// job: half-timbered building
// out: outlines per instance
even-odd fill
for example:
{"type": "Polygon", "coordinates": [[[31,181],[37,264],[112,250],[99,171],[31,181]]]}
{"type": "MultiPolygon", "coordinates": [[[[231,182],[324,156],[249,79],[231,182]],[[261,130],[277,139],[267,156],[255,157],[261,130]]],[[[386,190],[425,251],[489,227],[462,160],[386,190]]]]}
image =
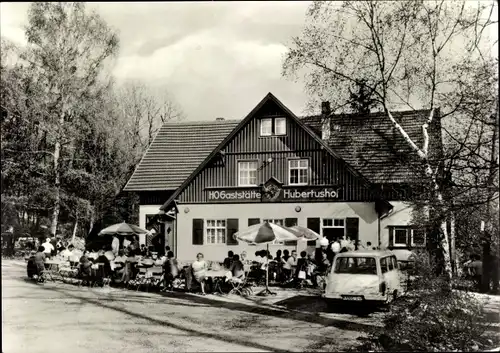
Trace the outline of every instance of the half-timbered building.
{"type": "MultiPolygon", "coordinates": [[[[220,119],[214,121],[165,123],[146,152],[124,190],[140,193],[140,227],[155,227],[180,260],[194,259],[198,252],[204,253],[207,259],[221,261],[230,249],[239,254],[244,250],[251,255],[261,247],[238,243],[232,236],[236,231],[266,220],[288,226],[296,224],[307,227],[330,239],[338,236],[359,240],[364,247],[401,248],[424,245],[426,237],[410,227],[411,211],[409,190],[422,179],[412,164],[405,143],[382,114],[331,116],[325,103],[322,116],[299,118],[270,93],[243,119],[236,121],[220,119]]],[[[419,144],[421,120],[427,115],[425,111],[395,113],[401,124],[415,141],[419,144]]],[[[315,247],[316,242],[270,244],[270,250],[315,247]]],[[[440,133],[439,118],[430,128],[432,134],[440,133]]]]}

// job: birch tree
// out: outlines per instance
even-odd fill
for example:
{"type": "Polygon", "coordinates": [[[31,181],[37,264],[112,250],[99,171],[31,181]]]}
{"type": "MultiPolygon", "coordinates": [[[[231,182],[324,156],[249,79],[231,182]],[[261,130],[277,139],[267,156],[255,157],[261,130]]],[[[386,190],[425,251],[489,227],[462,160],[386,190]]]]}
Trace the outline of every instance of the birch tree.
{"type": "MultiPolygon", "coordinates": [[[[405,1],[395,2],[373,1],[345,1],[341,3],[316,1],[309,9],[304,30],[301,36],[292,39],[292,44],[284,60],[283,75],[292,78],[303,78],[313,105],[326,100],[333,103],[334,112],[344,111],[353,104],[350,90],[353,86],[362,87],[374,101],[376,109],[383,112],[387,120],[404,140],[421,168],[427,184],[431,191],[428,202],[439,230],[438,239],[444,256],[445,272],[450,275],[449,241],[446,219],[449,215],[444,189],[440,179],[443,165],[442,161],[434,161],[429,158],[432,142],[428,131],[436,118],[444,119],[449,116],[459,116],[457,111],[467,102],[464,86],[478,83],[475,73],[482,71],[491,72],[497,61],[492,54],[497,43],[488,36],[489,31],[496,23],[492,18],[496,3],[476,3],[440,1],[405,1]],[[430,112],[421,126],[422,144],[415,142],[394,117],[394,111],[426,109],[430,112]]],[[[481,106],[483,110],[493,111],[495,105],[490,102],[481,106]]],[[[486,90],[495,91],[490,79],[486,90]]]]}
{"type": "Polygon", "coordinates": [[[49,154],[52,161],[53,208],[51,218],[51,234],[56,234],[61,204],[61,156],[73,147],[74,137],[80,123],[86,123],[77,119],[80,111],[88,106],[89,101],[101,94],[102,90],[106,89],[109,79],[103,69],[108,59],[116,54],[118,47],[118,37],[95,12],[87,12],[84,3],[32,3],[28,12],[28,23],[26,30],[28,46],[21,56],[33,73],[40,93],[40,111],[46,124],[52,150],[49,154]]]}

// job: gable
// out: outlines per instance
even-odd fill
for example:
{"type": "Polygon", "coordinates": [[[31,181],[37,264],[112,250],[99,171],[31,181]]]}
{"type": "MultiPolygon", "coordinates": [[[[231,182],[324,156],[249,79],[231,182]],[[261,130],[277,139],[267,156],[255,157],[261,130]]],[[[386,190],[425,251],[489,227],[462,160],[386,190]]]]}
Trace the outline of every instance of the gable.
{"type": "MultiPolygon", "coordinates": [[[[175,199],[182,203],[208,202],[209,192],[215,188],[224,189],[238,188],[237,167],[238,161],[245,160],[258,161],[258,183],[262,184],[273,177],[284,183],[284,187],[288,187],[288,162],[290,158],[306,158],[310,160],[311,178],[311,187],[338,186],[342,187],[342,200],[366,200],[373,198],[370,183],[343,160],[334,154],[326,144],[273,96],[269,94],[210,155],[172,197],[165,203],[164,208],[175,199]],[[286,136],[277,136],[265,137],[260,136],[260,125],[261,119],[271,117],[286,117],[287,132],[286,136]],[[215,162],[220,155],[225,159],[223,164],[215,162]]],[[[252,200],[257,203],[261,200],[252,200]]]]}

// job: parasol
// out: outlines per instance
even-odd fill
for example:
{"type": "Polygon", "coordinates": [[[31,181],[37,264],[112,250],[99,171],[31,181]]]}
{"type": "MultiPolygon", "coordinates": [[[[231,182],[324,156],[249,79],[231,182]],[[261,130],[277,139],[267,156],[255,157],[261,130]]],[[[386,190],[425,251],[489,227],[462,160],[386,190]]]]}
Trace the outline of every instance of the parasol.
{"type": "Polygon", "coordinates": [[[312,230],[306,227],[296,225],[291,227],[286,227],[286,229],[293,233],[298,238],[301,240],[305,240],[307,241],[312,240],[316,240],[322,237],[319,234],[312,230]]]}
{"type": "Polygon", "coordinates": [[[123,223],[118,223],[110,226],[100,231],[99,234],[100,236],[109,235],[116,235],[114,234],[123,235],[133,235],[144,234],[149,233],[149,231],[145,229],[139,227],[135,225],[122,222],[123,223]]]}
{"type": "MultiPolygon", "coordinates": [[[[268,222],[253,225],[242,231],[236,233],[232,236],[238,240],[246,242],[250,244],[267,244],[267,252],[269,249],[269,243],[275,240],[282,241],[286,241],[297,240],[297,236],[289,230],[284,227],[268,222]]],[[[268,266],[269,260],[266,255],[266,288],[258,295],[277,294],[270,291],[268,287],[268,266]]]]}

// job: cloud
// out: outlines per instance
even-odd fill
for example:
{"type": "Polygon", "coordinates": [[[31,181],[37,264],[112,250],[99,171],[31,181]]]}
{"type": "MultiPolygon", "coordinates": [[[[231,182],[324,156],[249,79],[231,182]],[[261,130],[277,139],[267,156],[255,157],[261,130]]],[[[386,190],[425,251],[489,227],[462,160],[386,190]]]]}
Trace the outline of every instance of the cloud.
{"type": "MultiPolygon", "coordinates": [[[[282,57],[291,36],[300,34],[308,2],[271,2],[224,2],[114,3],[87,3],[88,8],[95,10],[120,36],[120,53],[113,71],[118,83],[130,80],[139,80],[146,84],[168,91],[182,107],[189,120],[213,119],[218,116],[230,118],[243,118],[270,90],[296,113],[300,113],[306,99],[302,89],[302,85],[287,81],[280,77],[282,57]]],[[[26,23],[26,12],[29,4],[2,3],[2,34],[18,41],[24,39],[22,26],[26,23]]]]}

